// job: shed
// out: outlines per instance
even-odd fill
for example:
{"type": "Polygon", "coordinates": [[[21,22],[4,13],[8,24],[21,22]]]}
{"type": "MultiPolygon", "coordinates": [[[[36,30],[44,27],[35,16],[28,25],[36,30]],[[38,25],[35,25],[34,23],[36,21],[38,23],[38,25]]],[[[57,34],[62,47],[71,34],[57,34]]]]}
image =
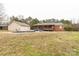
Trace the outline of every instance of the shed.
{"type": "Polygon", "coordinates": [[[8,30],[11,31],[29,31],[30,30],[30,26],[27,24],[21,22],[15,21],[11,22],[8,26],[8,30]]]}

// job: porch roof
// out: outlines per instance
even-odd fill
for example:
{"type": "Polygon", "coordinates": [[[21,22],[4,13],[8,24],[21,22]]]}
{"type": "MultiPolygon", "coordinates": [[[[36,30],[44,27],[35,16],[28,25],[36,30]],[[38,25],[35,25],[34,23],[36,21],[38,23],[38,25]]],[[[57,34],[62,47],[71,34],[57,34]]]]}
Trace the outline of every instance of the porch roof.
{"type": "Polygon", "coordinates": [[[35,24],[34,26],[45,25],[64,25],[61,23],[37,23],[39,24],[35,24]]]}

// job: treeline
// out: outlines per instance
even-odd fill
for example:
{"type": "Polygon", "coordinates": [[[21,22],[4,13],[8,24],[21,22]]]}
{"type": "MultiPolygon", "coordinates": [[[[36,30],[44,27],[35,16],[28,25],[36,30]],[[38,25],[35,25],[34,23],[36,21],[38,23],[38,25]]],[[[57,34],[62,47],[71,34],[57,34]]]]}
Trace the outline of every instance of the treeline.
{"type": "Polygon", "coordinates": [[[9,18],[12,20],[10,21],[15,21],[13,20],[25,23],[30,25],[31,26],[35,25],[33,24],[42,23],[63,23],[64,25],[64,29],[67,31],[78,31],[78,27],[77,29],[75,25],[74,27],[74,23],[73,25],[71,20],[66,20],[62,19],[60,20],[52,18],[50,19],[38,20],[40,19],[29,17],[24,19],[22,16],[18,17],[13,16],[9,18]]]}

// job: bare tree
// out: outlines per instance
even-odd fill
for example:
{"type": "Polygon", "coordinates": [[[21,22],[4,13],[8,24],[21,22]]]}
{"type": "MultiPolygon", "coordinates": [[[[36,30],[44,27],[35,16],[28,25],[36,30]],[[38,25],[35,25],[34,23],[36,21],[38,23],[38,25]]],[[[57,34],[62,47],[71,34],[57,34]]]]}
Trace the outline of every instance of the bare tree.
{"type": "Polygon", "coordinates": [[[4,20],[5,16],[5,14],[4,7],[2,3],[0,3],[0,22],[4,20]]]}
{"type": "Polygon", "coordinates": [[[0,3],[0,24],[4,24],[2,25],[9,23],[7,22],[8,20],[6,18],[5,10],[3,5],[4,4],[0,3]]]}

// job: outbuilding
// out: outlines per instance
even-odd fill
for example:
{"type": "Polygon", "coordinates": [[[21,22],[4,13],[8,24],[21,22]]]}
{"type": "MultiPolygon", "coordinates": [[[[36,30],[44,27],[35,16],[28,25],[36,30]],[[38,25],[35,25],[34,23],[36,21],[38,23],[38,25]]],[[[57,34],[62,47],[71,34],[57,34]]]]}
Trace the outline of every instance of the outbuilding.
{"type": "Polygon", "coordinates": [[[8,30],[8,23],[6,22],[2,22],[1,20],[0,25],[0,30],[8,30]]]}
{"type": "Polygon", "coordinates": [[[29,31],[30,30],[30,26],[27,24],[21,22],[15,21],[11,22],[8,26],[8,30],[11,31],[29,31]]]}

